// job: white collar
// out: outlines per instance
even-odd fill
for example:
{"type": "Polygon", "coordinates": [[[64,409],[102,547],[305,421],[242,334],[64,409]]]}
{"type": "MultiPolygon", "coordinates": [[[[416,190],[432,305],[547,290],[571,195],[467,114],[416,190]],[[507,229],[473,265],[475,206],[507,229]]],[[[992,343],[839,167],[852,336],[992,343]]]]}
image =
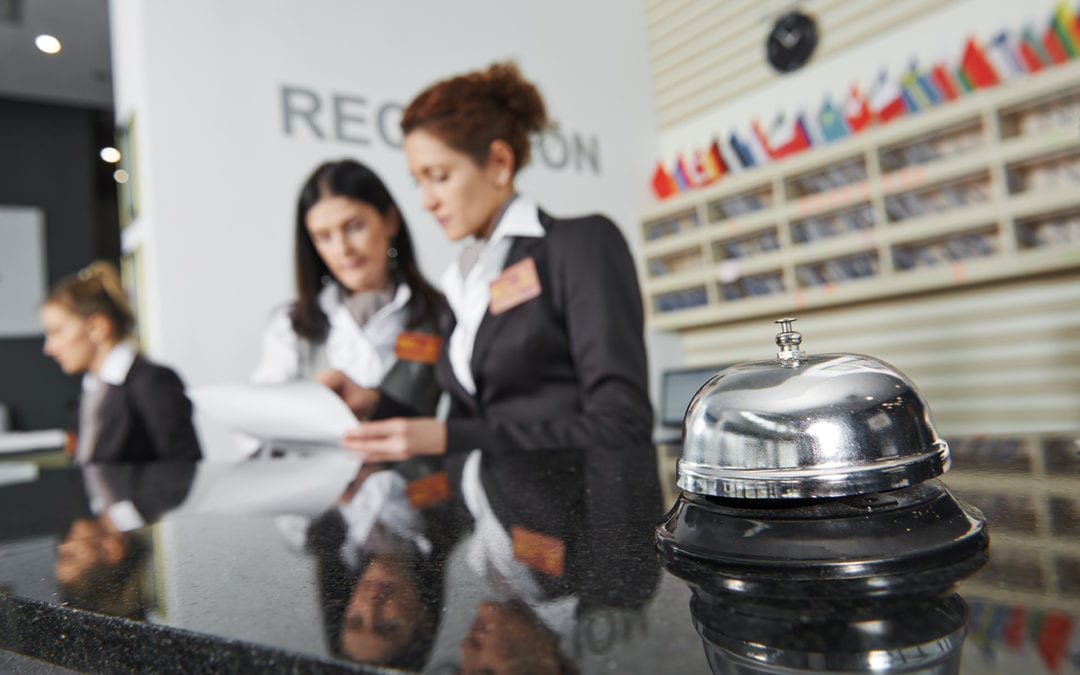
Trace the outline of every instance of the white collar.
{"type": "Polygon", "coordinates": [[[533,200],[521,195],[514,195],[489,239],[487,248],[503,239],[510,237],[544,237],[545,231],[539,219],[539,207],[533,200]]]}
{"type": "MultiPolygon", "coordinates": [[[[342,286],[334,281],[324,286],[318,295],[318,301],[323,312],[329,316],[339,308],[343,306],[343,296],[344,290],[342,286]]],[[[377,311],[375,315],[380,315],[387,311],[395,311],[405,306],[411,298],[411,289],[407,283],[401,282],[397,287],[393,298],[389,303],[377,311]]]]}
{"type": "Polygon", "coordinates": [[[122,385],[125,381],[136,357],[137,353],[133,345],[128,342],[120,342],[110,350],[103,361],[96,376],[88,371],[83,378],[83,390],[91,390],[100,382],[116,386],[122,385]]]}

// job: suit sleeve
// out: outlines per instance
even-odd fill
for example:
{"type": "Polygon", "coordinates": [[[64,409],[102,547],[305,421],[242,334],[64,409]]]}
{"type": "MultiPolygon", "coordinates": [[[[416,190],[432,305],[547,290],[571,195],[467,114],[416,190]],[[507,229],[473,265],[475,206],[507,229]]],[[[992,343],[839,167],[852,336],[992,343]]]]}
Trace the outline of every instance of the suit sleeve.
{"type": "Polygon", "coordinates": [[[580,390],[581,405],[577,415],[528,422],[488,419],[452,419],[447,422],[448,448],[450,452],[479,448],[489,452],[524,450],[579,449],[602,447],[639,447],[650,444],[652,427],[652,408],[648,397],[647,364],[643,335],[643,310],[634,262],[625,241],[617,227],[607,218],[594,218],[564,225],[548,244],[550,275],[556,308],[561,308],[580,390]]]}
{"type": "Polygon", "coordinates": [[[147,369],[145,377],[140,378],[133,388],[132,401],[152,441],[159,459],[171,461],[196,461],[202,458],[201,452],[192,422],[192,405],[185,393],[182,381],[171,369],[155,366],[147,369]]]}

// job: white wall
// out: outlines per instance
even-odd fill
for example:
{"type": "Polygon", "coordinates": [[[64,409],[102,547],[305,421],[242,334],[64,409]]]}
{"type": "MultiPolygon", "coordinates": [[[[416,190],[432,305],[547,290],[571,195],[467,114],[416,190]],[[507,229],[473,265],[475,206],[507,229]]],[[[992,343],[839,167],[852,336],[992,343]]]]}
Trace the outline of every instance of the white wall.
{"type": "MultiPolygon", "coordinates": [[[[190,385],[246,378],[255,363],[261,331],[272,307],[292,298],[291,239],[295,198],[303,179],[322,160],[353,155],[377,168],[404,209],[426,273],[436,279],[453,254],[431,218],[418,207],[418,193],[407,173],[401,151],[382,141],[377,116],[385,103],[405,104],[422,87],[439,78],[506,58],[516,58],[526,76],[538,84],[564,137],[598,149],[598,168],[589,159],[554,170],[562,159],[555,143],[548,148],[552,161],[545,165],[541,152],[521,176],[520,187],[556,215],[601,211],[616,219],[636,247],[636,215],[647,200],[648,173],[657,146],[643,13],[640,5],[619,0],[530,2],[526,0],[465,0],[452,3],[337,0],[161,0],[111,0],[117,120],[135,114],[140,216],[124,235],[125,248],[143,245],[148,333],[143,344],[151,356],[176,366],[190,385]],[[283,85],[315,92],[321,101],[320,140],[301,120],[286,134],[281,101],[283,85]],[[368,117],[367,122],[346,121],[340,135],[369,140],[365,145],[338,140],[329,111],[335,94],[366,100],[343,103],[347,116],[368,117]]],[[[396,137],[396,116],[390,115],[385,126],[396,137]]]]}

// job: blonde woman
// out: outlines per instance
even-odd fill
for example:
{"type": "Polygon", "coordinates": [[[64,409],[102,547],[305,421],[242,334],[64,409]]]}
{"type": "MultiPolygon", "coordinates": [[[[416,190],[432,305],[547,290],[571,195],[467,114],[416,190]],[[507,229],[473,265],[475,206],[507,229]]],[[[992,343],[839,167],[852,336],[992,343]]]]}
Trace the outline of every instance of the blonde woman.
{"type": "Polygon", "coordinates": [[[202,457],[191,419],[192,408],[180,378],[170,369],[153,363],[139,354],[132,336],[133,316],[115,268],[108,263],[99,261],[54,285],[40,311],[45,336],[44,353],[55,360],[66,374],[83,374],[83,392],[80,404],[77,438],[73,459],[79,464],[154,461],[158,460],[195,461],[202,457]]]}

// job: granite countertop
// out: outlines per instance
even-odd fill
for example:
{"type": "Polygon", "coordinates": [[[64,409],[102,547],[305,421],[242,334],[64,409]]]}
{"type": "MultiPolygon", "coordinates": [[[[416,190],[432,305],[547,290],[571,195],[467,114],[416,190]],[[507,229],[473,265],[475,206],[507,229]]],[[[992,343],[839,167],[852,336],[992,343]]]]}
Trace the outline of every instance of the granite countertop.
{"type": "MultiPolygon", "coordinates": [[[[533,464],[511,461],[438,463],[418,460],[394,467],[367,467],[345,454],[242,462],[45,468],[30,461],[0,462],[0,651],[85,672],[384,672],[396,669],[437,673],[485,672],[753,673],[782,665],[809,670],[875,668],[898,672],[1077,672],[1080,667],[1080,636],[1074,636],[1080,603],[1080,518],[1071,497],[1079,445],[1070,436],[1023,436],[1011,451],[998,439],[951,439],[957,462],[943,480],[955,495],[984,509],[993,539],[988,564],[984,553],[967,550],[948,576],[899,595],[882,594],[882,582],[865,576],[858,592],[814,592],[797,567],[770,577],[747,577],[656,551],[655,528],[666,512],[655,476],[612,455],[598,465],[533,464]],[[1017,468],[1016,452],[1039,460],[1017,468]]],[[[745,534],[724,540],[732,560],[757,545],[745,534]]],[[[881,543],[903,561],[904,540],[881,543]]],[[[857,527],[864,517],[857,513],[844,522],[857,527]]],[[[691,525],[711,516],[689,512],[691,525]]],[[[899,577],[895,566],[878,576],[899,577]]],[[[797,552],[804,542],[777,549],[797,552]]]]}

